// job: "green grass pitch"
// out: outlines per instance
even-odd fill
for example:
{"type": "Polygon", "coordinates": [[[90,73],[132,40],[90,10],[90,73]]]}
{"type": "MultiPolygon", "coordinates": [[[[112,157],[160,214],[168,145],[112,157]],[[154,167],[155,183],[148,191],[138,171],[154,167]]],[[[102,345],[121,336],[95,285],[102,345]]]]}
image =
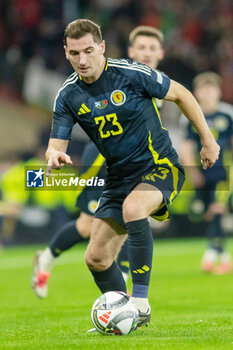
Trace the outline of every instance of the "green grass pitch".
{"type": "MultiPolygon", "coordinates": [[[[32,267],[32,258],[38,247],[22,247],[5,249],[0,254],[0,349],[39,350],[60,349],[64,350],[81,349],[114,349],[133,350],[162,349],[166,350],[233,349],[233,274],[221,276],[215,275],[206,275],[200,271],[200,260],[206,244],[204,239],[161,240],[155,243],[154,258],[149,297],[152,308],[152,321],[148,328],[144,327],[129,335],[121,337],[111,336],[103,336],[97,333],[87,334],[87,330],[93,327],[90,318],[90,312],[93,302],[100,294],[92,279],[84,263],[85,245],[79,245],[60,257],[49,282],[49,295],[47,299],[39,300],[31,291],[30,282],[32,267]]],[[[233,240],[228,240],[228,248],[233,254],[233,240]]]]}

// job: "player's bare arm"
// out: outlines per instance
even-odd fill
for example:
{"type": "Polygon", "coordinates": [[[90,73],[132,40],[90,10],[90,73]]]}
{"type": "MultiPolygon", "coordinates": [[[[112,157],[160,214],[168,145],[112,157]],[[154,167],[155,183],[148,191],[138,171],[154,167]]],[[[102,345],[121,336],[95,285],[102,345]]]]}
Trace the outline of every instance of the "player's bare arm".
{"type": "Polygon", "coordinates": [[[49,141],[49,143],[45,156],[47,162],[48,168],[48,173],[54,168],[59,168],[63,166],[65,164],[72,165],[72,162],[70,156],[66,154],[66,152],[68,145],[68,140],[57,139],[51,138],[49,141]]]}
{"type": "Polygon", "coordinates": [[[217,159],[218,159],[220,148],[216,142],[213,135],[210,130],[207,124],[204,116],[199,105],[193,95],[184,87],[175,81],[171,80],[171,84],[167,94],[164,99],[166,100],[175,102],[179,107],[184,114],[192,123],[195,127],[202,141],[203,147],[200,153],[201,161],[203,168],[206,169],[213,166],[217,159]]]}

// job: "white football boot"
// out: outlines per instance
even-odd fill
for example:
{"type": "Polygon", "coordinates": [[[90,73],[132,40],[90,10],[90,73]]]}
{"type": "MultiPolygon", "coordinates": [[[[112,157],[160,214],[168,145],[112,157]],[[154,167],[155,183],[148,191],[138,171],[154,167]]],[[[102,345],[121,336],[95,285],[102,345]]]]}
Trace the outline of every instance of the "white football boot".
{"type": "Polygon", "coordinates": [[[41,255],[45,252],[43,251],[38,251],[35,256],[34,258],[33,265],[34,265],[32,278],[31,281],[32,288],[37,296],[40,298],[46,298],[48,293],[48,280],[50,276],[50,272],[49,271],[45,271],[42,268],[40,260],[41,260],[41,255]]]}
{"type": "Polygon", "coordinates": [[[204,272],[211,273],[215,271],[215,265],[218,258],[218,255],[216,250],[214,249],[209,249],[207,250],[206,250],[203,256],[201,264],[201,268],[204,272]]]}
{"type": "Polygon", "coordinates": [[[139,313],[139,318],[138,322],[137,327],[146,326],[150,323],[151,319],[151,308],[148,302],[148,299],[144,298],[138,298],[132,297],[131,296],[132,300],[138,309],[139,313]]]}

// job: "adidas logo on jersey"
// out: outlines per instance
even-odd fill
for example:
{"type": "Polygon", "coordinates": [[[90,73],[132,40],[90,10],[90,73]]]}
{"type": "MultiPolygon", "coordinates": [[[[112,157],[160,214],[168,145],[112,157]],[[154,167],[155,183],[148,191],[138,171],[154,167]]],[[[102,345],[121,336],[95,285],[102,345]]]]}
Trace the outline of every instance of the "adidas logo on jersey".
{"type": "Polygon", "coordinates": [[[78,116],[79,115],[85,114],[91,112],[91,110],[83,103],[80,108],[78,112],[78,116]]]}

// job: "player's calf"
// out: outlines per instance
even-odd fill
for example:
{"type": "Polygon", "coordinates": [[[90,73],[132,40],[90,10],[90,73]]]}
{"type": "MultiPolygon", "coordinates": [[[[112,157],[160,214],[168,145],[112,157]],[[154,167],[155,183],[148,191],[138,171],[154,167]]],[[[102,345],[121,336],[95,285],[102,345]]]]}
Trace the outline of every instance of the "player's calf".
{"type": "Polygon", "coordinates": [[[101,291],[103,293],[114,290],[126,292],[126,288],[124,280],[121,272],[118,266],[115,262],[115,259],[125,238],[125,236],[118,235],[105,221],[99,219],[95,219],[93,223],[92,232],[89,244],[86,252],[85,259],[86,263],[92,274],[97,285],[101,291]]]}

